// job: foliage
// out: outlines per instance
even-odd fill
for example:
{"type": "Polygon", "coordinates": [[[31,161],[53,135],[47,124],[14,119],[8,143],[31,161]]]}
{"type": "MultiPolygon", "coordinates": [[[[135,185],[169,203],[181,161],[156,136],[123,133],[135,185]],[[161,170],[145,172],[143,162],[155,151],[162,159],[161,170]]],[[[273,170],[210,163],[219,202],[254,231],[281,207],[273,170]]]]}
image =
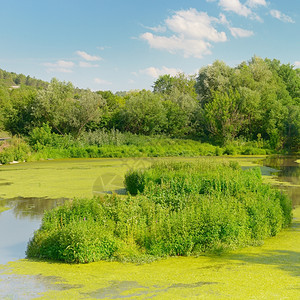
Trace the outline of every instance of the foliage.
{"type": "Polygon", "coordinates": [[[41,226],[27,246],[27,257],[59,260],[67,262],[85,263],[102,259],[107,260],[128,260],[133,261],[150,260],[154,258],[177,255],[196,255],[206,252],[218,252],[258,243],[267,237],[276,235],[280,230],[291,222],[291,202],[286,195],[262,183],[260,169],[247,170],[243,171],[237,164],[207,159],[203,159],[195,163],[160,163],[140,172],[131,171],[127,174],[125,182],[127,186],[142,187],[138,196],[134,197],[129,195],[125,197],[110,195],[100,198],[75,200],[46,213],[41,226]]]}
{"type": "Polygon", "coordinates": [[[0,69],[0,84],[2,84],[10,87],[11,86],[20,86],[20,85],[36,87],[36,88],[45,87],[49,84],[48,83],[44,81],[30,77],[31,76],[26,76],[23,74],[17,74],[13,72],[8,72],[4,70],[0,69]]]}
{"type": "Polygon", "coordinates": [[[60,82],[53,78],[47,89],[39,91],[36,98],[34,115],[40,120],[47,121],[56,132],[63,135],[69,133],[77,137],[89,122],[98,120],[100,116],[100,111],[99,107],[104,104],[101,96],[88,90],[80,91],[79,93],[75,93],[75,89],[71,83],[60,82]]]}
{"type": "Polygon", "coordinates": [[[298,97],[300,90],[299,71],[292,66],[288,65],[280,65],[279,61],[262,60],[261,58],[254,57],[248,62],[244,62],[235,68],[231,68],[222,62],[217,61],[212,65],[200,69],[196,82],[196,88],[202,109],[199,115],[200,117],[198,126],[205,128],[204,133],[208,138],[222,144],[226,143],[230,138],[245,136],[248,140],[255,140],[259,134],[265,140],[269,140],[269,146],[273,149],[279,149],[285,147],[291,149],[299,147],[299,132],[298,119],[299,102],[298,97]],[[215,117],[214,113],[214,109],[217,114],[215,117]],[[221,116],[219,111],[221,105],[221,116]]]}
{"type": "Polygon", "coordinates": [[[132,195],[138,195],[136,194],[141,193],[144,191],[146,183],[145,178],[144,172],[140,170],[131,170],[130,173],[125,176],[125,178],[124,183],[128,192],[132,195]]]}
{"type": "MultiPolygon", "coordinates": [[[[255,142],[248,142],[241,140],[237,140],[229,142],[223,147],[216,146],[198,141],[187,139],[172,139],[165,136],[149,136],[137,135],[127,132],[123,133],[117,130],[113,129],[109,131],[102,129],[94,131],[84,132],[76,139],[71,135],[61,135],[54,132],[48,123],[44,123],[42,127],[35,127],[25,139],[19,139],[27,148],[26,158],[22,159],[33,161],[42,159],[81,158],[124,157],[161,157],[182,156],[186,157],[199,156],[205,156],[236,155],[240,154],[245,155],[262,155],[274,153],[270,150],[265,148],[265,141],[255,142]]],[[[10,144],[5,142],[0,146],[1,156],[8,159],[3,159],[3,163],[8,163],[14,159],[9,160],[11,156],[10,144]]]]}
{"type": "Polygon", "coordinates": [[[6,164],[15,161],[20,161],[27,160],[30,155],[30,148],[27,143],[20,139],[15,137],[7,142],[4,142],[7,144],[3,146],[2,147],[0,143],[0,163],[2,164],[6,164]]]}
{"type": "Polygon", "coordinates": [[[92,138],[102,132],[104,137],[105,133],[116,129],[122,133],[133,133],[137,135],[164,135],[174,138],[189,138],[216,145],[223,148],[234,141],[242,139],[251,143],[257,142],[259,137],[265,147],[277,151],[299,152],[300,148],[300,69],[290,64],[281,64],[279,60],[262,59],[255,56],[233,68],[220,61],[216,61],[211,65],[202,67],[196,76],[188,76],[182,73],[172,76],[167,74],[159,77],[153,84],[153,91],[137,90],[128,92],[92,91],[75,88],[72,84],[53,79],[50,84],[30,83],[29,77],[0,70],[0,130],[5,130],[14,135],[30,136],[33,129],[47,123],[51,128],[51,132],[77,140],[87,136],[92,138]],[[18,88],[9,86],[18,83],[18,88]]]}
{"type": "Polygon", "coordinates": [[[126,104],[118,113],[118,124],[115,124],[117,128],[123,131],[129,131],[133,133],[145,134],[147,135],[154,134],[162,132],[166,122],[165,114],[161,99],[159,95],[154,94],[149,91],[144,90],[140,92],[135,92],[128,95],[126,99],[126,104]]]}
{"type": "Polygon", "coordinates": [[[32,114],[33,110],[33,103],[36,96],[36,90],[30,87],[22,87],[18,89],[14,89],[7,91],[6,95],[2,99],[0,91],[0,95],[0,111],[2,106],[3,113],[2,120],[3,124],[3,128],[8,131],[13,135],[18,134],[27,134],[32,128],[33,122],[34,124],[34,119],[32,114]]]}

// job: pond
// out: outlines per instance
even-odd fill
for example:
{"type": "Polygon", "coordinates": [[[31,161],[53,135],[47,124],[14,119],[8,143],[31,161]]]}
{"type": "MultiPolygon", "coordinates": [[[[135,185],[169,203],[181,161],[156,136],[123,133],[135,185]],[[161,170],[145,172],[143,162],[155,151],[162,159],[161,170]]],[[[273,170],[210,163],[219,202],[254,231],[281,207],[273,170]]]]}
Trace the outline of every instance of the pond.
{"type": "Polygon", "coordinates": [[[300,161],[297,162],[297,157],[293,156],[271,156],[266,159],[262,161],[263,165],[267,167],[270,167],[276,171],[270,173],[275,175],[273,183],[279,187],[287,191],[290,197],[292,198],[294,207],[300,205],[300,161]]]}
{"type": "MultiPolygon", "coordinates": [[[[75,159],[37,162],[0,167],[0,205],[11,208],[0,214],[0,273],[0,298],[19,299],[30,299],[38,296],[40,292],[50,298],[85,298],[106,299],[139,297],[140,298],[149,298],[162,295],[168,298],[191,295],[221,296],[228,295],[239,295],[236,285],[240,278],[245,278],[243,296],[247,293],[252,297],[251,287],[256,280],[247,283],[247,276],[265,272],[269,269],[273,289],[264,290],[264,295],[272,296],[276,289],[278,293],[292,295],[297,287],[293,277],[299,274],[299,244],[295,243],[300,230],[298,220],[294,220],[293,227],[268,240],[262,247],[252,247],[219,257],[204,256],[199,258],[172,258],[141,266],[126,264],[101,262],[87,265],[67,265],[23,260],[27,243],[34,231],[39,227],[44,211],[52,208],[74,197],[89,197],[111,191],[124,193],[123,177],[128,168],[142,168],[150,165],[154,159],[75,159]],[[281,280],[288,280],[289,291],[284,290],[281,280]],[[224,282],[224,278],[231,278],[230,281],[224,282]],[[79,279],[75,274],[81,274],[79,279]]],[[[274,182],[282,188],[287,189],[293,199],[294,206],[299,205],[300,185],[300,165],[295,157],[271,157],[263,161],[255,156],[245,158],[226,158],[237,160],[245,168],[254,166],[257,160],[267,181],[274,182]]],[[[179,160],[193,160],[193,158],[182,158],[179,160]]],[[[296,209],[295,217],[299,214],[299,209],[296,209]]]]}

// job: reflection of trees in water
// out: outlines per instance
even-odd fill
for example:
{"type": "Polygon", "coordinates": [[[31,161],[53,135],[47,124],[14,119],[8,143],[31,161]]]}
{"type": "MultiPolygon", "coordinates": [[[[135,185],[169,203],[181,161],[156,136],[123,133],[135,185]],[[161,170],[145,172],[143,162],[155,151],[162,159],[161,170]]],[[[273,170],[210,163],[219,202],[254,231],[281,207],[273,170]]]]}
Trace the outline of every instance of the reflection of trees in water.
{"type": "Polygon", "coordinates": [[[294,179],[299,182],[300,180],[300,165],[294,161],[298,160],[297,159],[297,157],[288,157],[276,156],[272,157],[272,156],[264,160],[263,163],[266,166],[274,168],[279,170],[282,171],[278,173],[279,178],[280,177],[284,177],[288,178],[290,177],[294,179]]]}
{"type": "Polygon", "coordinates": [[[300,205],[300,187],[288,187],[287,191],[289,195],[293,201],[293,205],[296,206],[300,205]]]}
{"type": "Polygon", "coordinates": [[[289,186],[283,188],[287,191],[289,195],[293,200],[293,205],[300,205],[300,164],[294,162],[300,157],[296,157],[288,156],[287,157],[281,156],[271,156],[264,160],[263,163],[266,166],[277,169],[281,171],[276,174],[281,182],[290,182],[293,186],[289,186]]]}
{"type": "Polygon", "coordinates": [[[66,198],[52,199],[45,197],[18,197],[14,198],[3,200],[5,206],[13,207],[12,208],[16,218],[28,218],[33,219],[43,217],[44,211],[52,209],[57,206],[62,205],[66,201],[70,199],[66,198]]]}

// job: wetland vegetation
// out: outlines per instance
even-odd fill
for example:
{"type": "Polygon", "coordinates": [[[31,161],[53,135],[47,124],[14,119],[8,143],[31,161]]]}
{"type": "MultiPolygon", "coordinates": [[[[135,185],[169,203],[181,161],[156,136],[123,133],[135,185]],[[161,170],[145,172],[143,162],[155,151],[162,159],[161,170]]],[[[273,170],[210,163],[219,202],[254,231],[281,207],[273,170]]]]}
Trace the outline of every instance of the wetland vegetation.
{"type": "Polygon", "coordinates": [[[248,245],[258,244],[267,237],[274,236],[282,229],[290,224],[292,207],[290,199],[283,193],[262,183],[260,168],[242,171],[237,163],[221,161],[217,162],[213,159],[203,159],[193,163],[160,162],[147,169],[130,171],[125,177],[125,186],[132,195],[122,197],[114,195],[91,199],[74,200],[45,214],[41,227],[30,242],[27,249],[27,257],[57,260],[68,262],[84,263],[101,260],[150,261],[156,258],[177,255],[198,255],[202,253],[221,252],[248,245]]]}

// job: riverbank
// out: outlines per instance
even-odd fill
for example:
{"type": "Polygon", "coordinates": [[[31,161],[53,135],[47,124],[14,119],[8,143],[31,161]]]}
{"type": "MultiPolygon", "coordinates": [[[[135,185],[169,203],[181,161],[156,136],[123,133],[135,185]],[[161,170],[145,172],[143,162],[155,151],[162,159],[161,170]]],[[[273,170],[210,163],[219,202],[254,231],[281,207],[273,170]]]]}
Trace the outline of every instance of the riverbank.
{"type": "Polygon", "coordinates": [[[84,158],[118,158],[141,157],[186,157],[209,156],[236,155],[263,155],[275,153],[275,151],[263,146],[263,142],[255,142],[235,141],[229,142],[222,147],[189,139],[175,139],[164,136],[149,136],[137,135],[129,133],[121,133],[117,131],[105,132],[105,131],[85,133],[81,138],[75,139],[70,136],[63,136],[52,133],[50,129],[47,127],[37,128],[31,136],[23,139],[16,138],[0,143],[0,163],[4,164],[8,164],[14,161],[35,161],[51,159],[84,158]]]}

